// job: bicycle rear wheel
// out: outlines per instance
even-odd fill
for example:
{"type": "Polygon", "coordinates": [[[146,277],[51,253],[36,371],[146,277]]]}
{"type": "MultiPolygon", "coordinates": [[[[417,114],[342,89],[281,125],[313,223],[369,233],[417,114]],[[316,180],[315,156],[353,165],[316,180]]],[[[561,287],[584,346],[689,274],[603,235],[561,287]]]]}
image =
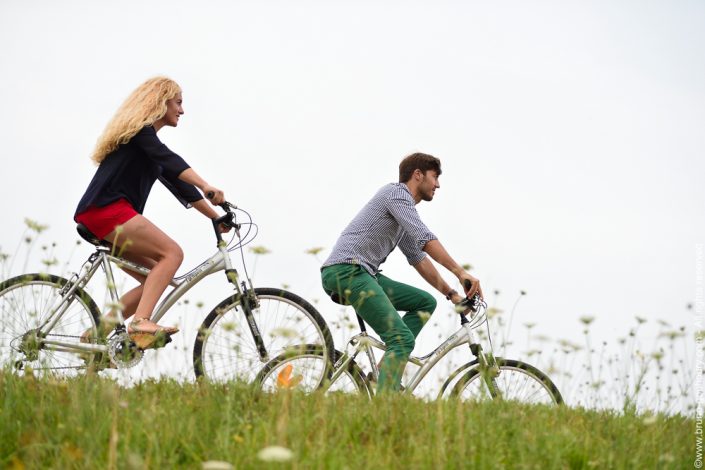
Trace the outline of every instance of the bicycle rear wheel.
{"type": "MultiPolygon", "coordinates": [[[[347,368],[331,384],[329,380],[331,373],[325,371],[329,364],[321,347],[316,345],[307,345],[301,351],[282,354],[268,362],[256,378],[256,385],[266,392],[273,392],[284,389],[293,389],[306,393],[310,393],[320,388],[325,388],[326,393],[359,393],[371,397],[371,395],[366,377],[354,360],[350,362],[347,368]]],[[[343,355],[340,351],[334,350],[334,358],[337,362],[343,355]]]]}
{"type": "Polygon", "coordinates": [[[271,288],[254,288],[259,305],[251,312],[266,352],[266,357],[261,356],[239,298],[234,296],[224,300],[208,315],[201,326],[194,345],[194,370],[197,377],[202,377],[214,382],[237,381],[252,383],[261,369],[270,360],[286,351],[295,350],[305,345],[318,345],[332,361],[334,347],[332,337],[326,323],[315,308],[305,300],[294,294],[284,290],[271,288]]]}
{"type": "MultiPolygon", "coordinates": [[[[496,358],[499,374],[494,380],[502,399],[530,404],[562,404],[563,400],[560,393],[549,377],[536,368],[526,363],[515,360],[496,358]]],[[[491,394],[478,366],[471,369],[457,381],[450,395],[469,401],[483,401],[495,399],[491,394]]]]}
{"type": "Polygon", "coordinates": [[[77,289],[69,299],[64,299],[62,306],[65,310],[50,331],[39,334],[36,329],[43,326],[50,314],[61,302],[63,296],[62,289],[70,282],[63,278],[46,274],[27,274],[12,278],[0,283],[0,369],[10,369],[19,370],[26,369],[58,375],[72,376],[82,372],[94,362],[101,354],[82,353],[78,350],[71,351],[72,346],[80,344],[82,334],[88,330],[94,339],[97,335],[100,313],[94,301],[81,289],[77,289]],[[46,344],[45,341],[60,342],[62,346],[46,344]]]}

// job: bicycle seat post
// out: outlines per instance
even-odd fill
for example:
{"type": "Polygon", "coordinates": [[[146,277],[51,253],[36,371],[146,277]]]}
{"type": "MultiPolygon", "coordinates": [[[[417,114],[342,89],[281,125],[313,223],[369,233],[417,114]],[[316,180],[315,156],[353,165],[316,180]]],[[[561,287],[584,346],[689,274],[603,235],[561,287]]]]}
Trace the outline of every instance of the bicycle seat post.
{"type": "Polygon", "coordinates": [[[357,320],[360,327],[360,329],[362,333],[366,333],[366,326],[363,319],[356,313],[357,320]]]}

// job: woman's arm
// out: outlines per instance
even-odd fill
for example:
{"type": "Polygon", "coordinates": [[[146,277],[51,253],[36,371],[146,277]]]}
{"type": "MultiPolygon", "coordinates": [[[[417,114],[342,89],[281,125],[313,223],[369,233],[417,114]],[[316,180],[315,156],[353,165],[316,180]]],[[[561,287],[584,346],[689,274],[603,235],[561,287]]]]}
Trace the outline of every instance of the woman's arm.
{"type": "MultiPolygon", "coordinates": [[[[151,126],[146,126],[130,140],[143,151],[147,157],[162,168],[164,178],[173,180],[177,178],[181,181],[190,184],[199,188],[207,198],[209,192],[215,193],[210,202],[215,205],[220,204],[226,200],[222,191],[210,185],[204,180],[189,166],[187,162],[177,154],[172,151],[160,141],[156,134],[155,128],[151,126]]],[[[186,198],[187,202],[194,203],[193,198],[186,198]]],[[[194,188],[194,193],[197,193],[194,188]]]]}
{"type": "MultiPolygon", "coordinates": [[[[213,197],[210,198],[211,204],[216,205],[223,203],[225,201],[225,197],[223,191],[210,185],[204,180],[191,168],[187,168],[180,173],[178,177],[180,180],[198,187],[207,199],[210,193],[213,193],[213,197]]],[[[193,204],[196,208],[196,204],[193,204]]]]}
{"type": "Polygon", "coordinates": [[[201,199],[201,200],[191,203],[194,208],[210,219],[213,219],[219,216],[217,212],[213,208],[210,204],[207,203],[205,199],[201,199]]]}
{"type": "MultiPolygon", "coordinates": [[[[210,219],[218,218],[219,214],[213,209],[213,207],[207,203],[205,199],[201,199],[192,203],[191,202],[192,206],[204,215],[210,219]]],[[[219,229],[221,233],[226,233],[230,231],[230,227],[220,223],[219,229]]]]}

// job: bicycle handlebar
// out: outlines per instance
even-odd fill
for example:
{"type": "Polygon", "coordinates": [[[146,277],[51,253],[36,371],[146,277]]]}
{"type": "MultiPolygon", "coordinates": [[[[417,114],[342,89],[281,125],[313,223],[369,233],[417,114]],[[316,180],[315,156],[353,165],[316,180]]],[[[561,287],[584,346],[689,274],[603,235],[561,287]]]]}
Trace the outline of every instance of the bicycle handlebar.
{"type": "MultiPolygon", "coordinates": [[[[472,322],[467,319],[467,312],[472,312],[471,319],[476,322],[481,317],[476,315],[480,312],[482,308],[486,308],[486,305],[478,293],[467,299],[467,297],[457,304],[456,306],[459,311],[461,326],[472,322]]],[[[466,290],[470,290],[472,286],[472,282],[466,279],[463,284],[466,290]]]]}
{"type": "MultiPolygon", "coordinates": [[[[476,293],[472,298],[466,298],[458,304],[459,307],[463,307],[464,309],[469,308],[475,313],[480,304],[481,300],[479,294],[476,293]]],[[[463,282],[464,287],[468,292],[472,287],[472,282],[466,278],[463,282]]]]}
{"type": "MultiPolygon", "coordinates": [[[[216,237],[219,243],[223,242],[221,233],[219,227],[221,224],[231,228],[239,232],[241,225],[236,222],[233,210],[237,208],[236,206],[226,201],[222,202],[224,203],[218,204],[225,212],[223,216],[212,219],[212,222],[216,237]]],[[[212,192],[208,192],[205,196],[209,199],[212,199],[216,195],[212,192]]]]}
{"type": "Polygon", "coordinates": [[[481,301],[479,294],[475,294],[472,298],[466,298],[457,304],[458,307],[462,307],[464,309],[469,309],[475,313],[480,305],[481,301]]]}

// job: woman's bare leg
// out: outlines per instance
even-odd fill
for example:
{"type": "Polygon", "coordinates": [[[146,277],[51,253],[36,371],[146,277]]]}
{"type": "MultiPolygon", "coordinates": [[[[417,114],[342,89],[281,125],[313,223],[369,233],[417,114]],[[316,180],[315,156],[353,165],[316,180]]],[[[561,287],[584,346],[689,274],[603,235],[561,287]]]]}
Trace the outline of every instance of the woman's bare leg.
{"type": "MultiPolygon", "coordinates": [[[[124,268],[122,270],[140,283],[140,285],[123,294],[120,300],[123,308],[122,313],[124,319],[130,318],[136,311],[143,292],[144,284],[146,280],[146,276],[144,276],[128,269],[124,268]]],[[[151,270],[158,262],[153,259],[143,256],[139,256],[129,252],[124,252],[123,257],[128,260],[134,262],[151,270]]],[[[110,313],[115,317],[115,312],[110,313]]]]}
{"type": "MultiPolygon", "coordinates": [[[[181,263],[183,259],[183,251],[173,240],[147,219],[141,215],[137,215],[122,225],[122,229],[114,231],[105,238],[117,248],[118,252],[124,251],[124,256],[136,258],[141,257],[153,260],[155,264],[141,286],[132,290],[123,296],[125,302],[125,316],[131,316],[133,307],[135,320],[142,319],[149,319],[159,299],[168,286],[181,263]]],[[[158,330],[159,326],[151,322],[140,322],[140,330],[154,332],[158,330]]]]}
{"type": "MultiPolygon", "coordinates": [[[[122,308],[122,319],[127,320],[135,313],[143,292],[143,285],[147,277],[127,269],[123,267],[123,271],[138,281],[141,284],[130,290],[121,296],[120,301],[122,308]]],[[[113,307],[101,320],[101,335],[107,335],[119,322],[118,320],[117,307],[113,307]]],[[[125,252],[123,257],[129,260],[151,269],[157,262],[145,257],[131,256],[125,252]]]]}
{"type": "MultiPolygon", "coordinates": [[[[125,321],[135,313],[143,291],[143,285],[147,277],[125,268],[122,268],[124,272],[131,276],[141,284],[130,290],[121,296],[120,301],[122,308],[122,316],[125,321]]],[[[108,313],[104,315],[100,322],[99,330],[99,337],[105,337],[119,324],[117,307],[113,306],[108,313]]],[[[122,257],[139,264],[150,269],[156,264],[156,261],[146,257],[138,256],[123,252],[122,257]]],[[[91,329],[87,329],[81,337],[87,342],[91,335],[91,329]]]]}

